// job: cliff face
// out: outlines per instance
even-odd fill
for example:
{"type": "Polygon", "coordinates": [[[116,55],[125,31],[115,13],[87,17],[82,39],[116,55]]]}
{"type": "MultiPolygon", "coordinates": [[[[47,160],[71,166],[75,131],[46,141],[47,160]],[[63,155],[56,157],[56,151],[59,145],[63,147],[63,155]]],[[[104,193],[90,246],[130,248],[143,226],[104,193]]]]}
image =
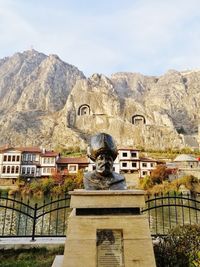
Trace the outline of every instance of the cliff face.
{"type": "Polygon", "coordinates": [[[116,73],[109,78],[103,75],[95,74],[88,78],[75,67],[64,62],[55,55],[47,56],[34,50],[16,54],[9,58],[0,59],[0,144],[21,145],[41,145],[52,148],[58,145],[67,147],[78,146],[85,149],[87,141],[91,134],[102,131],[109,133],[115,138],[119,146],[131,146],[157,149],[172,148],[180,148],[188,146],[198,147],[198,140],[197,131],[199,122],[200,88],[200,71],[183,72],[171,71],[160,77],[150,77],[135,73],[116,73]]]}

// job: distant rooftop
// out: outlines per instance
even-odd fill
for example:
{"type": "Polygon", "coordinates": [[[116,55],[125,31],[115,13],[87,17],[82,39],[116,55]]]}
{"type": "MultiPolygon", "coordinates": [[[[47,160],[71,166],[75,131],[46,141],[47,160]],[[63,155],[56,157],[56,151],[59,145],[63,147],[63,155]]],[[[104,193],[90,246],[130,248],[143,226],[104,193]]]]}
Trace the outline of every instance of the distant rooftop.
{"type": "Polygon", "coordinates": [[[174,160],[174,162],[193,162],[191,161],[195,162],[199,160],[190,155],[186,154],[180,154],[182,155],[178,155],[174,160]]]}
{"type": "Polygon", "coordinates": [[[140,151],[140,149],[133,148],[129,147],[120,148],[122,147],[118,148],[118,152],[120,150],[135,151],[140,151]]]}
{"type": "Polygon", "coordinates": [[[59,163],[62,164],[88,164],[89,161],[88,158],[84,157],[70,157],[72,158],[68,157],[62,157],[57,160],[58,165],[59,163]]]}

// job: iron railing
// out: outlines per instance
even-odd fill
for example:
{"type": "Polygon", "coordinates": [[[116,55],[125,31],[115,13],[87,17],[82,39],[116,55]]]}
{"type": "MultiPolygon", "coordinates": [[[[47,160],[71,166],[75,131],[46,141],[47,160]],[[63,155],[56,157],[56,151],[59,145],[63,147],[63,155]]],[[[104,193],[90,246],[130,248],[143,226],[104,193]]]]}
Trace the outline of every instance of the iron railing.
{"type": "Polygon", "coordinates": [[[156,194],[153,196],[149,194],[146,198],[146,208],[141,211],[147,214],[151,233],[153,235],[164,235],[172,228],[178,225],[193,224],[200,224],[200,198],[197,194],[193,195],[189,194],[184,194],[180,193],[180,194],[175,193],[171,194],[161,194],[160,195],[156,194]]]}
{"type": "MultiPolygon", "coordinates": [[[[16,196],[10,197],[7,195],[0,195],[0,238],[5,237],[30,237],[33,242],[36,237],[64,237],[66,234],[67,223],[69,214],[71,211],[69,207],[70,201],[70,195],[65,195],[56,199],[51,198],[35,204],[33,200],[20,198],[16,196]]],[[[160,194],[162,195],[146,196],[146,208],[141,211],[147,215],[152,236],[153,235],[163,235],[167,234],[168,230],[179,224],[179,225],[190,224],[200,224],[200,198],[195,196],[178,194],[160,194]]]]}
{"type": "Polygon", "coordinates": [[[69,207],[70,199],[70,195],[65,195],[62,197],[58,197],[55,201],[52,197],[46,202],[45,198],[41,204],[35,203],[36,204],[31,204],[29,199],[18,198],[15,196],[12,198],[6,195],[0,195],[0,237],[31,237],[32,241],[34,241],[36,237],[61,237],[65,236],[65,232],[67,227],[67,219],[70,211],[69,207]]]}

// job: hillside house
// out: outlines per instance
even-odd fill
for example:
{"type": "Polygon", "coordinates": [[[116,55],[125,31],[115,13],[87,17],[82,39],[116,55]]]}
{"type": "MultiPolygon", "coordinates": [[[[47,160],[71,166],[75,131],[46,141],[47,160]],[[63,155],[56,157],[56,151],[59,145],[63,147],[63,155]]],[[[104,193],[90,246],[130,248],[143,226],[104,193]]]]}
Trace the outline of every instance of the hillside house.
{"type": "Polygon", "coordinates": [[[24,147],[19,149],[21,152],[21,165],[20,176],[24,178],[30,178],[39,177],[41,176],[40,169],[41,169],[40,164],[40,159],[41,149],[37,147],[24,147]]]}
{"type": "Polygon", "coordinates": [[[174,166],[177,170],[176,175],[173,177],[175,178],[173,179],[178,178],[188,175],[192,175],[200,179],[200,163],[199,159],[187,154],[180,154],[182,155],[178,155],[171,163],[167,164],[167,166],[170,164],[174,166]]]}
{"type": "Polygon", "coordinates": [[[59,157],[59,153],[52,151],[47,151],[43,148],[40,155],[40,159],[41,173],[40,172],[41,177],[46,177],[50,176],[54,173],[55,173],[57,167],[56,162],[57,161],[59,157]]]}
{"type": "Polygon", "coordinates": [[[6,178],[14,179],[18,178],[20,173],[21,165],[21,155],[22,151],[18,149],[11,147],[9,148],[1,148],[0,151],[0,178],[3,179],[8,179],[6,178]]]}
{"type": "Polygon", "coordinates": [[[153,159],[141,157],[139,163],[139,175],[140,177],[144,177],[148,175],[148,177],[151,173],[153,169],[154,170],[157,166],[157,165],[161,163],[162,162],[153,159]]]}
{"type": "Polygon", "coordinates": [[[138,172],[139,168],[139,160],[140,162],[139,155],[139,150],[135,149],[127,148],[120,148],[119,150],[118,148],[118,152],[119,168],[119,172],[124,173],[131,173],[138,172]]]}
{"type": "Polygon", "coordinates": [[[85,157],[59,157],[56,163],[57,164],[57,168],[63,175],[69,173],[73,174],[79,172],[77,171],[81,169],[85,170],[88,166],[89,162],[89,159],[85,157]]]}
{"type": "Polygon", "coordinates": [[[30,178],[49,177],[56,169],[56,161],[58,157],[58,153],[53,151],[47,151],[38,147],[21,147],[17,148],[11,147],[2,147],[0,150],[0,178],[3,183],[3,179],[13,179],[13,182],[20,177],[29,179],[30,178]]]}

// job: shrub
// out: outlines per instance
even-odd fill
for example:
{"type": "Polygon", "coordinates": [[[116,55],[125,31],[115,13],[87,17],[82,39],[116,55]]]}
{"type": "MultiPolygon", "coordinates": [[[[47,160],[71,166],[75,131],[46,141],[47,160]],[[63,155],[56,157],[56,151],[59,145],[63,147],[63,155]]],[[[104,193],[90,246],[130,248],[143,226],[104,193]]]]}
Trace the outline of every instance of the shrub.
{"type": "Polygon", "coordinates": [[[68,176],[65,181],[63,186],[64,192],[72,191],[72,190],[76,189],[76,185],[75,180],[73,176],[70,177],[68,176]]]}
{"type": "Polygon", "coordinates": [[[169,231],[168,235],[159,239],[158,243],[154,244],[154,249],[157,267],[185,267],[200,266],[200,225],[185,225],[183,226],[178,226],[169,231]]]}
{"type": "Polygon", "coordinates": [[[50,193],[52,189],[54,186],[54,180],[51,178],[45,178],[41,180],[41,187],[44,194],[46,194],[50,193]]]}
{"type": "Polygon", "coordinates": [[[151,179],[153,184],[160,184],[164,181],[168,179],[170,172],[171,174],[171,170],[169,170],[166,166],[162,165],[158,165],[152,172],[150,176],[151,179]]]}
{"type": "Polygon", "coordinates": [[[152,187],[153,185],[152,181],[150,177],[151,176],[145,176],[144,178],[140,178],[139,183],[139,187],[145,190],[146,190],[152,187]]]}
{"type": "Polygon", "coordinates": [[[83,188],[83,170],[79,170],[77,174],[74,175],[70,174],[65,177],[64,185],[62,186],[63,188],[63,192],[66,192],[71,191],[75,189],[79,189],[83,188]]]}
{"type": "Polygon", "coordinates": [[[53,172],[51,178],[54,180],[55,184],[60,185],[62,185],[64,182],[64,175],[62,175],[61,171],[56,170],[56,171],[53,172]]]}
{"type": "Polygon", "coordinates": [[[35,193],[42,190],[42,186],[40,181],[34,180],[30,182],[32,183],[29,184],[29,187],[32,193],[35,193]]]}

